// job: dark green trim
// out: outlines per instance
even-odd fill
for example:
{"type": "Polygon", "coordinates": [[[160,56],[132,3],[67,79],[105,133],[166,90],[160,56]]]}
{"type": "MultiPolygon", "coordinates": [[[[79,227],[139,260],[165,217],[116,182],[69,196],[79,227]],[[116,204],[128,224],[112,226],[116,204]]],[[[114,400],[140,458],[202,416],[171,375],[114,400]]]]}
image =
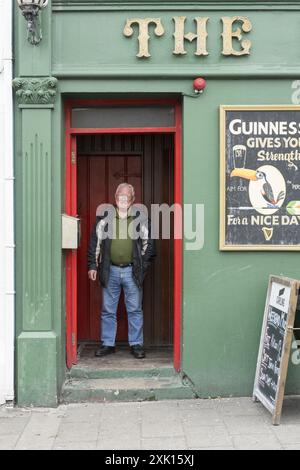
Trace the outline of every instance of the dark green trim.
{"type": "Polygon", "coordinates": [[[22,109],[54,109],[54,104],[47,104],[43,105],[33,104],[19,104],[19,108],[22,109]]]}
{"type": "Polygon", "coordinates": [[[183,1],[175,4],[166,2],[162,4],[161,2],[156,3],[154,2],[144,4],[123,2],[125,3],[110,2],[99,4],[99,2],[85,2],[73,0],[73,2],[66,3],[61,1],[54,2],[52,8],[52,12],[77,11],[159,11],[195,11],[218,10],[239,12],[240,11],[253,11],[257,10],[262,11],[274,11],[278,10],[282,11],[293,10],[299,11],[300,7],[300,2],[262,2],[252,2],[234,3],[234,1],[229,4],[226,2],[215,3],[203,2],[204,3],[194,2],[183,3],[183,1]]]}
{"type": "Polygon", "coordinates": [[[98,78],[113,78],[117,79],[126,78],[137,78],[141,79],[150,77],[159,79],[163,78],[174,79],[187,79],[194,78],[198,75],[202,75],[208,78],[244,78],[248,79],[263,78],[287,78],[296,79],[300,77],[300,66],[289,67],[282,68],[269,66],[233,66],[220,66],[208,67],[199,62],[199,66],[185,67],[180,68],[175,66],[163,67],[155,66],[148,69],[136,66],[120,67],[118,69],[111,67],[103,67],[100,69],[89,69],[67,70],[61,71],[58,69],[53,70],[53,74],[59,78],[89,78],[93,79],[98,78]]]}
{"type": "Polygon", "coordinates": [[[230,6],[230,4],[239,5],[245,5],[249,6],[256,5],[266,5],[279,4],[283,6],[290,5],[299,4],[300,0],[289,1],[279,0],[249,0],[244,2],[240,0],[231,0],[230,2],[225,0],[219,0],[191,1],[177,0],[162,2],[162,0],[128,0],[124,1],[120,0],[112,0],[108,1],[104,0],[52,0],[52,5],[60,5],[65,6],[74,5],[98,5],[102,6],[121,5],[125,7],[130,6],[137,8],[144,6],[153,6],[162,5],[172,6],[176,5],[199,7],[209,5],[213,5],[225,7],[230,6]]]}

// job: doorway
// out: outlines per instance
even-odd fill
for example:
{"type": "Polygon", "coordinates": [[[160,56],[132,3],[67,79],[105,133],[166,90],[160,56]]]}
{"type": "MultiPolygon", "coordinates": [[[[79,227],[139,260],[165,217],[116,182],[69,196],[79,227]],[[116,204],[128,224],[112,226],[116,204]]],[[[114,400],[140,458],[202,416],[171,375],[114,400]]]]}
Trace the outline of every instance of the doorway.
{"type": "MultiPolygon", "coordinates": [[[[136,196],[135,202],[145,204],[150,216],[151,204],[173,204],[174,158],[173,137],[167,134],[134,135],[86,135],[77,137],[77,210],[81,223],[81,239],[78,251],[77,266],[78,342],[100,342],[100,321],[101,289],[98,282],[94,283],[87,279],[86,262],[90,234],[96,218],[97,207],[103,203],[114,204],[114,195],[118,184],[125,182],[134,185],[136,196]]],[[[144,343],[147,348],[171,347],[173,343],[173,233],[168,241],[160,238],[156,241],[157,255],[148,272],[143,285],[144,343]]],[[[127,316],[122,293],[120,300],[117,315],[118,320],[117,343],[127,344],[127,316]]]]}
{"type": "MultiPolygon", "coordinates": [[[[145,204],[151,215],[151,203],[182,206],[181,172],[181,109],[178,103],[170,100],[162,101],[145,100],[139,103],[126,100],[117,103],[105,100],[78,100],[66,102],[66,201],[65,210],[67,214],[80,217],[81,221],[80,245],[78,250],[69,250],[66,257],[67,367],[77,363],[77,345],[83,343],[100,342],[100,323],[101,289],[98,283],[91,283],[87,277],[87,251],[91,230],[96,218],[96,209],[102,203],[113,203],[115,190],[118,184],[126,181],[135,187],[136,195],[136,202],[145,204]],[[136,119],[136,111],[139,106],[139,114],[145,122],[136,119]],[[153,125],[160,115],[160,128],[153,125]]],[[[173,347],[173,364],[176,370],[180,369],[182,271],[182,237],[178,237],[182,224],[182,215],[180,210],[175,209],[174,217],[171,216],[171,226],[177,236],[164,240],[160,238],[156,240],[157,256],[151,265],[145,279],[143,293],[144,327],[144,343],[147,348],[173,347]]],[[[122,295],[118,309],[118,319],[117,344],[127,344],[127,316],[122,295]]]]}

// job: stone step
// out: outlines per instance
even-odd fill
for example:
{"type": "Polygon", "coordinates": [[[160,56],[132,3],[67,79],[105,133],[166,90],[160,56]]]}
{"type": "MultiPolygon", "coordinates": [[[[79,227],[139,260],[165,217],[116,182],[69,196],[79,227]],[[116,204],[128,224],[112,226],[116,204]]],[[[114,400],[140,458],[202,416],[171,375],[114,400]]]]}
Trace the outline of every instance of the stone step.
{"type": "Polygon", "coordinates": [[[127,368],[106,368],[86,367],[79,365],[73,366],[68,375],[69,379],[95,379],[118,378],[127,378],[138,377],[149,378],[170,377],[174,377],[177,373],[173,367],[138,368],[136,367],[131,369],[127,368]]]}
{"type": "Polygon", "coordinates": [[[196,398],[195,394],[189,386],[183,384],[179,375],[171,377],[145,377],[86,379],[69,379],[65,384],[63,389],[62,398],[62,403],[94,402],[117,401],[140,401],[172,399],[179,399],[196,398]]]}

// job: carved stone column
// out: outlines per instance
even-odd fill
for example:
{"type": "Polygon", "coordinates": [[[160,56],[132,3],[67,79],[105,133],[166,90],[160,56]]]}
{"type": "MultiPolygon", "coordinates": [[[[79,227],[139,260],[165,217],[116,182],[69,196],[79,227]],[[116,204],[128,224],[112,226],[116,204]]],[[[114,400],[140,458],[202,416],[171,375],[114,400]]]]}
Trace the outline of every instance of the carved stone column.
{"type": "Polygon", "coordinates": [[[22,152],[16,155],[17,193],[16,203],[22,206],[17,208],[16,226],[17,288],[17,362],[16,367],[17,401],[19,405],[53,406],[57,405],[57,336],[54,330],[52,285],[53,281],[52,210],[52,135],[52,117],[58,81],[52,77],[34,78],[14,78],[13,84],[19,108],[21,112],[21,132],[17,133],[21,141],[22,152]]]}

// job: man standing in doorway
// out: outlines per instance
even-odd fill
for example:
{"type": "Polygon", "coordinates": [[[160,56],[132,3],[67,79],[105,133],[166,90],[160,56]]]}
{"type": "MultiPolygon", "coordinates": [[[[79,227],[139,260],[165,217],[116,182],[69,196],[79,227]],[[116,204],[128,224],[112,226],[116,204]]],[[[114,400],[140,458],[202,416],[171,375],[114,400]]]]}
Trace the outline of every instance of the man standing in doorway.
{"type": "Polygon", "coordinates": [[[95,281],[98,275],[102,288],[101,337],[102,344],[95,353],[96,357],[102,357],[115,352],[115,342],[117,327],[117,310],[122,287],[123,289],[128,321],[128,339],[131,353],[138,359],[145,358],[145,351],[143,345],[143,321],[142,298],[142,285],[148,267],[155,254],[155,248],[154,241],[151,237],[150,219],[138,211],[134,214],[133,207],[135,192],[133,186],[127,183],[122,183],[117,188],[115,195],[116,206],[113,210],[113,215],[110,219],[102,215],[98,216],[91,235],[88,253],[88,275],[90,280],[95,281]],[[137,235],[132,238],[130,230],[134,225],[137,235]],[[111,223],[111,232],[107,225],[111,223]]]}

